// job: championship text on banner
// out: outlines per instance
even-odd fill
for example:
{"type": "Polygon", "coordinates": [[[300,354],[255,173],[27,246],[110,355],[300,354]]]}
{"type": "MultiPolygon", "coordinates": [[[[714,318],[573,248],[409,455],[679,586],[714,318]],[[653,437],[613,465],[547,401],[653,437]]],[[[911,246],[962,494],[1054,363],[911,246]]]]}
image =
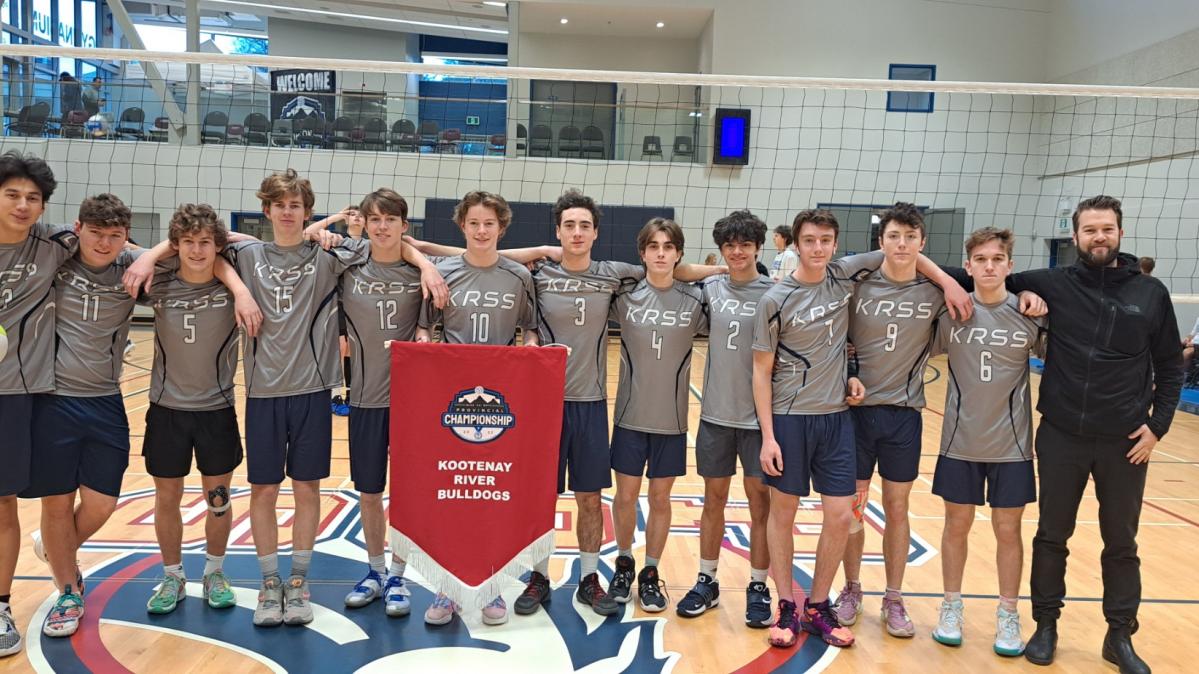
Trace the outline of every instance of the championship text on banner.
{"type": "Polygon", "coordinates": [[[553,554],[558,454],[564,393],[566,353],[565,348],[432,344],[396,341],[391,345],[390,478],[389,517],[393,550],[432,585],[466,608],[482,608],[537,561],[553,554]]]}

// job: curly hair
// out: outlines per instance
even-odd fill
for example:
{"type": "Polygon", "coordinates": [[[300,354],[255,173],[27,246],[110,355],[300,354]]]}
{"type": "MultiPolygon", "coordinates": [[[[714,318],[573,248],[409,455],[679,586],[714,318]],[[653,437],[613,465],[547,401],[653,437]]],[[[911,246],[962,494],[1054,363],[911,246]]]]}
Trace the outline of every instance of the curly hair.
{"type": "Polygon", "coordinates": [[[180,240],[184,235],[211,234],[218,249],[222,249],[228,242],[228,231],[223,221],[210,205],[201,203],[186,203],[180,205],[173,214],[169,223],[168,238],[173,245],[178,246],[180,240]]]}
{"type": "Polygon", "coordinates": [[[584,195],[581,191],[572,188],[568,190],[558,198],[553,207],[553,214],[555,227],[560,226],[563,211],[573,208],[585,208],[591,213],[593,226],[598,229],[602,213],[599,207],[591,197],[584,195]]]}
{"type": "Polygon", "coordinates": [[[714,241],[719,248],[725,243],[754,242],[760,248],[764,243],[767,230],[767,226],[763,221],[748,210],[737,210],[716,221],[712,234],[714,241]]]}

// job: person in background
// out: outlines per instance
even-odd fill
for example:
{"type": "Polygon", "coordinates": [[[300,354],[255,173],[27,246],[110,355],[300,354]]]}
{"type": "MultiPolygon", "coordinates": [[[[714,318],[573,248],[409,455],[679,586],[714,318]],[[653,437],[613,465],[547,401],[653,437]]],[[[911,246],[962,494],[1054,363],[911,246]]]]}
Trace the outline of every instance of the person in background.
{"type": "Polygon", "coordinates": [[[1152,272],[1154,271],[1156,265],[1154,257],[1143,256],[1139,258],[1138,263],[1141,270],[1141,273],[1147,276],[1152,276],[1152,272]]]}
{"type": "Polygon", "coordinates": [[[60,114],[65,117],[68,112],[83,109],[82,96],[82,89],[80,83],[69,72],[61,72],[60,77],[60,114]]]}
{"type": "Polygon", "coordinates": [[[792,245],[793,239],[792,229],[786,225],[781,225],[774,230],[773,241],[778,253],[773,260],[769,274],[770,278],[776,282],[790,275],[797,268],[799,259],[792,245]]]}

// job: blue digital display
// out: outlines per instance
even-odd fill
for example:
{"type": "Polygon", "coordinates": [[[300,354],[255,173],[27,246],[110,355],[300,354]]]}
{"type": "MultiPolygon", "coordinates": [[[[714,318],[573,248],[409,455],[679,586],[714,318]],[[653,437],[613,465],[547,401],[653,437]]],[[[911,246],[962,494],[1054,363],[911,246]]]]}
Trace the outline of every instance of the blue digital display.
{"type": "Polygon", "coordinates": [[[713,163],[719,165],[743,166],[749,164],[751,121],[751,111],[747,109],[716,108],[714,122],[713,163]]]}
{"type": "Polygon", "coordinates": [[[720,156],[727,158],[742,158],[745,154],[745,135],[747,120],[740,117],[725,117],[720,120],[720,156]]]}

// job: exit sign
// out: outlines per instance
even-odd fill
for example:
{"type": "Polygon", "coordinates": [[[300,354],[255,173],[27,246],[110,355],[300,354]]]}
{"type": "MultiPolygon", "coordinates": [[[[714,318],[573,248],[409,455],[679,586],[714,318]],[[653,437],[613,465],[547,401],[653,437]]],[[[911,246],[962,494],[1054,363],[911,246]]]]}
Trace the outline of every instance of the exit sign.
{"type": "Polygon", "coordinates": [[[480,116],[466,116],[466,126],[480,126],[480,116]]]}

